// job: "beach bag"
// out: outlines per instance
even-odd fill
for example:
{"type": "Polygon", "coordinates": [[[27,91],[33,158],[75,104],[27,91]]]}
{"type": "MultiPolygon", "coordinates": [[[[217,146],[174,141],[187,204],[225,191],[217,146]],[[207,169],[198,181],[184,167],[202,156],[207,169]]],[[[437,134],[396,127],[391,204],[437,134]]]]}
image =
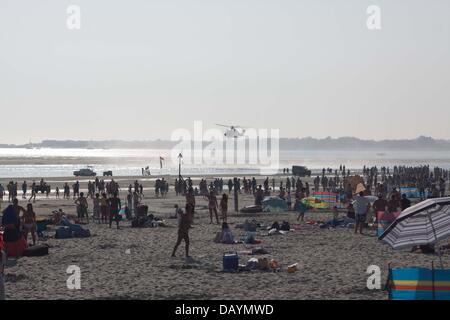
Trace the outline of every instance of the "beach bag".
{"type": "Polygon", "coordinates": [[[61,226],[63,227],[59,227],[56,229],[55,238],[58,239],[66,239],[71,238],[72,233],[70,228],[66,226],[61,226]]]}
{"type": "Polygon", "coordinates": [[[280,225],[280,230],[285,231],[290,231],[290,226],[289,222],[285,221],[283,221],[281,227],[280,225]]]}
{"type": "Polygon", "coordinates": [[[148,213],[148,206],[146,205],[139,205],[137,208],[137,212],[139,216],[146,216],[148,213]]]}
{"type": "Polygon", "coordinates": [[[263,270],[267,270],[270,269],[269,260],[266,258],[259,258],[258,261],[259,269],[263,270]]]}
{"type": "Polygon", "coordinates": [[[252,253],[250,254],[254,255],[263,254],[267,254],[269,253],[266,249],[261,247],[257,247],[252,249],[252,253]]]}
{"type": "Polygon", "coordinates": [[[272,225],[270,229],[274,229],[279,230],[280,228],[280,226],[278,222],[276,220],[272,225]]]}
{"type": "Polygon", "coordinates": [[[44,256],[49,254],[49,249],[48,245],[35,245],[33,246],[28,248],[24,250],[23,255],[24,256],[31,257],[44,256]]]}
{"type": "Polygon", "coordinates": [[[247,261],[246,268],[251,269],[249,270],[254,270],[259,268],[259,264],[258,259],[254,258],[252,258],[247,261]]]}
{"type": "Polygon", "coordinates": [[[72,229],[72,233],[73,237],[82,238],[90,237],[91,235],[89,229],[84,229],[80,227],[81,228],[78,228],[72,229]]]}
{"type": "Polygon", "coordinates": [[[298,264],[296,263],[294,264],[293,264],[289,266],[288,265],[287,272],[290,273],[295,273],[298,269],[298,264]]]}

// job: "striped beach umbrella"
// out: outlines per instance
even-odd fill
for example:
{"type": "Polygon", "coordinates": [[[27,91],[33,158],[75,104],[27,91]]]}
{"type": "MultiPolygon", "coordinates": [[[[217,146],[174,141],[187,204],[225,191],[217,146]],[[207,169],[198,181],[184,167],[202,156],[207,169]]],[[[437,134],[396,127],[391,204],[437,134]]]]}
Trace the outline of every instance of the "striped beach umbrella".
{"type": "Polygon", "coordinates": [[[406,209],[393,221],[379,237],[379,239],[388,244],[394,249],[402,249],[414,246],[433,244],[450,236],[450,197],[438,198],[428,199],[406,209]]]}

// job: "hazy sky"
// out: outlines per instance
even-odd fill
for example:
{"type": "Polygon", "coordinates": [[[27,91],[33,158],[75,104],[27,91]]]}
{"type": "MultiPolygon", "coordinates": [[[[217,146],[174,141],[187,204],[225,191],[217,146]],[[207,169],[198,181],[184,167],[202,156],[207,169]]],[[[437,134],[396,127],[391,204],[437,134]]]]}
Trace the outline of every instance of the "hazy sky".
{"type": "Polygon", "coordinates": [[[340,0],[127,0],[121,1],[99,0],[0,0],[0,94],[1,128],[0,143],[20,143],[45,139],[168,139],[175,128],[192,129],[194,120],[203,120],[206,127],[214,127],[214,123],[227,123],[259,128],[279,128],[282,137],[357,136],[363,138],[414,138],[421,134],[450,139],[450,1],[446,0],[340,0]],[[380,6],[382,29],[377,31],[366,29],[367,7],[372,4],[380,6]],[[81,7],[81,30],[68,30],[66,26],[67,8],[71,3],[81,7]]]}

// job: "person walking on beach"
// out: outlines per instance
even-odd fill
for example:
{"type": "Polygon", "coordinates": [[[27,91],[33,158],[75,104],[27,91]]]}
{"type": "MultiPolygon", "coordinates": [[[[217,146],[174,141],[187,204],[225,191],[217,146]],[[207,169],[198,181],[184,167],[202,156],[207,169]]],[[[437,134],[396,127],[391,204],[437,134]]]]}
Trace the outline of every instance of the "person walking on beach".
{"type": "Polygon", "coordinates": [[[31,202],[31,199],[33,199],[33,203],[37,202],[36,201],[36,183],[33,181],[31,188],[31,195],[28,201],[29,202],[31,202]]]}
{"type": "Polygon", "coordinates": [[[216,219],[218,225],[219,223],[218,214],[217,210],[218,206],[218,202],[214,192],[215,191],[211,190],[209,196],[207,196],[208,198],[208,207],[210,215],[210,224],[214,223],[213,222],[213,212],[214,212],[216,219]]]}
{"type": "Polygon", "coordinates": [[[189,256],[189,234],[188,234],[190,226],[190,217],[193,213],[194,208],[192,204],[187,202],[186,207],[186,211],[184,214],[181,209],[179,212],[180,218],[179,216],[178,229],[178,236],[177,241],[174,248],[171,257],[175,257],[176,250],[183,240],[185,241],[185,255],[187,259],[189,256]]]}
{"type": "Polygon", "coordinates": [[[31,233],[33,244],[34,246],[36,243],[36,215],[33,209],[33,204],[29,203],[28,202],[26,211],[23,214],[22,218],[23,228],[23,232],[25,240],[27,241],[28,237],[28,233],[31,233]]]}
{"type": "Polygon", "coordinates": [[[87,223],[89,223],[88,206],[87,200],[84,196],[84,194],[85,193],[81,192],[75,202],[74,202],[77,206],[78,219],[79,219],[82,223],[86,215],[87,223]]]}
{"type": "Polygon", "coordinates": [[[119,213],[121,209],[121,202],[117,195],[117,192],[113,192],[113,197],[109,199],[109,211],[110,215],[109,224],[110,229],[112,225],[112,221],[114,220],[116,221],[117,229],[119,229],[119,213]]]}
{"type": "Polygon", "coordinates": [[[357,233],[359,228],[359,233],[362,234],[362,230],[366,222],[367,214],[369,210],[370,206],[370,201],[365,197],[364,196],[364,192],[360,192],[355,198],[355,203],[354,201],[355,209],[355,234],[357,233]]]}

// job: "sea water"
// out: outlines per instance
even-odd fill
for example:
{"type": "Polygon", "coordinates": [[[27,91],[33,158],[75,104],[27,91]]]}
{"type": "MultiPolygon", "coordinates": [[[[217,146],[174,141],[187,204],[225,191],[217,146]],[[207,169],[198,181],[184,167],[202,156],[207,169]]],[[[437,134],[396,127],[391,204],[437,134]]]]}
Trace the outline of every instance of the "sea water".
{"type": "MultiPolygon", "coordinates": [[[[114,176],[142,176],[142,168],[149,166],[151,176],[164,175],[178,175],[178,159],[170,159],[171,150],[167,149],[60,149],[44,148],[40,149],[10,148],[0,148],[0,177],[63,177],[72,176],[75,171],[92,164],[94,170],[98,175],[102,175],[103,171],[113,170],[114,176]],[[160,157],[164,158],[161,169],[160,157]]],[[[450,170],[450,151],[409,151],[405,150],[393,151],[362,151],[354,150],[350,151],[322,150],[281,150],[279,154],[279,167],[281,172],[283,168],[290,168],[294,165],[303,165],[316,172],[329,167],[335,169],[342,165],[351,170],[361,170],[363,166],[387,166],[391,168],[395,165],[430,165],[430,167],[438,166],[450,170]]],[[[259,165],[240,164],[211,164],[191,165],[183,162],[181,166],[182,176],[209,175],[259,175],[260,169],[259,165]]]]}

